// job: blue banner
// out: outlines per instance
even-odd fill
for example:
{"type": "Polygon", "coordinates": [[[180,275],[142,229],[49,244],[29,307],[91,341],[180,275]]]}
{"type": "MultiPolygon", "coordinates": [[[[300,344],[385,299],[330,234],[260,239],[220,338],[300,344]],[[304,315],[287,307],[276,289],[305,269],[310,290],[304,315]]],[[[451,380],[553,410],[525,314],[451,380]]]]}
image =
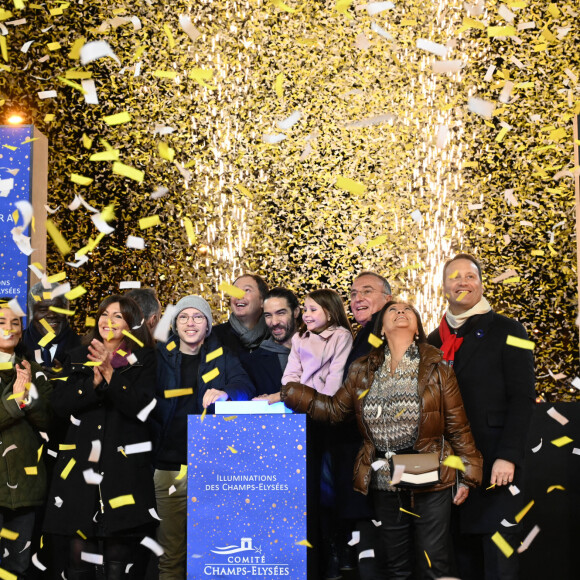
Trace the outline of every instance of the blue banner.
{"type": "Polygon", "coordinates": [[[215,580],[224,577],[241,577],[271,579],[284,577],[294,580],[306,580],[306,438],[306,415],[280,414],[281,415],[205,416],[189,416],[187,552],[187,578],[215,580]]]}
{"type": "MultiPolygon", "coordinates": [[[[28,256],[22,253],[13,240],[11,230],[17,225],[22,223],[21,216],[16,224],[14,220],[15,203],[22,200],[30,202],[32,169],[32,149],[33,125],[24,125],[15,127],[11,126],[0,126],[0,247],[0,297],[16,297],[21,307],[26,310],[28,270],[28,256]]],[[[28,227],[24,234],[29,236],[28,227]]]]}

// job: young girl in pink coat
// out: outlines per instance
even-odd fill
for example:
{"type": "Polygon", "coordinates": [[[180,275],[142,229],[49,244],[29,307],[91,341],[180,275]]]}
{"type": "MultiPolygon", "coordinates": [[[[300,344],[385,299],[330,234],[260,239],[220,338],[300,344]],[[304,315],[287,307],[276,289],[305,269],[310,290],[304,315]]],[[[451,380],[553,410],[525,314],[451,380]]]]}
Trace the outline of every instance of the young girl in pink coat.
{"type": "Polygon", "coordinates": [[[341,385],[345,364],[353,343],[352,332],[342,300],[336,291],[328,289],[318,289],[306,295],[304,305],[303,324],[299,332],[293,336],[291,350],[286,368],[281,383],[298,382],[309,386],[320,392],[331,396],[335,394],[341,385]]]}

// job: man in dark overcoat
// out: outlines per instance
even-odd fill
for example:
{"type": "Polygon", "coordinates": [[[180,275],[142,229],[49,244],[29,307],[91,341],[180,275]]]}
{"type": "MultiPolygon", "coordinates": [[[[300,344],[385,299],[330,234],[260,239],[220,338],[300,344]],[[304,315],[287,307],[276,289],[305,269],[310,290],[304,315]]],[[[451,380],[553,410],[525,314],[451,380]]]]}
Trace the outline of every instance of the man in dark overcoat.
{"type": "Polygon", "coordinates": [[[534,360],[525,329],[519,322],[494,312],[483,295],[481,265],[469,254],[459,254],[444,264],[443,281],[448,308],[438,328],[428,336],[429,342],[443,350],[445,360],[453,365],[475,441],[484,458],[483,487],[472,490],[465,504],[455,508],[456,531],[453,536],[459,577],[463,580],[481,579],[490,580],[496,579],[509,580],[518,578],[518,563],[515,551],[519,544],[519,526],[505,527],[501,523],[504,519],[512,523],[523,506],[523,484],[525,447],[535,400],[534,360]],[[497,531],[515,550],[508,558],[491,539],[497,531]]]}

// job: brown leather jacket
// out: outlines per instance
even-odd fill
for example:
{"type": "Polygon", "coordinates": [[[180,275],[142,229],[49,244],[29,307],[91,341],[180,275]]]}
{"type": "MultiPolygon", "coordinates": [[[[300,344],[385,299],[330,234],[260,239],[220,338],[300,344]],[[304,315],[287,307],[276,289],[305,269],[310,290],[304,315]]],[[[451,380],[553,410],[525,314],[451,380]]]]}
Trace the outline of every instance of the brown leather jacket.
{"type": "MultiPolygon", "coordinates": [[[[458,471],[460,481],[470,486],[480,485],[482,477],[482,456],[476,447],[465,412],[461,396],[453,370],[442,359],[441,351],[423,342],[419,345],[420,359],[418,381],[418,390],[421,401],[419,430],[414,449],[420,453],[441,452],[442,434],[444,438],[443,458],[452,455],[460,456],[466,472],[458,471]]],[[[371,387],[375,373],[384,362],[384,350],[375,350],[368,355],[356,360],[350,367],[347,378],[338,392],[332,397],[321,394],[311,388],[299,383],[289,383],[282,387],[281,398],[287,406],[298,412],[307,412],[313,419],[338,423],[354,413],[364,441],[355,461],[353,480],[355,490],[367,495],[371,476],[371,465],[375,459],[376,450],[362,415],[363,393],[371,387]]],[[[441,482],[431,487],[421,488],[421,491],[434,491],[451,487],[455,482],[455,470],[441,464],[441,482]]]]}

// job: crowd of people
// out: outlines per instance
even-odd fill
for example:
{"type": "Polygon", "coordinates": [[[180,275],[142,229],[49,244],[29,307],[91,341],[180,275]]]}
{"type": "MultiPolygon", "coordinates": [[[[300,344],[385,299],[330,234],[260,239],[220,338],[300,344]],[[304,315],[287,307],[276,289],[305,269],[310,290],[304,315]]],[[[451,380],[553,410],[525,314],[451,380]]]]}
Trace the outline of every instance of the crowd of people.
{"type": "MultiPolygon", "coordinates": [[[[443,281],[448,307],[438,327],[426,336],[418,310],[393,296],[386,277],[366,270],[355,277],[350,290],[350,310],[358,328],[354,336],[342,297],[332,289],[316,289],[299,300],[289,288],[269,288],[261,276],[244,273],[233,283],[241,292],[230,300],[231,313],[226,323],[214,325],[211,307],[203,297],[189,294],[170,307],[170,329],[165,341],[152,338],[163,310],[153,289],[138,289],[103,299],[89,333],[81,339],[68,324],[66,299],[46,280],[29,289],[29,326],[23,331],[21,318],[8,301],[0,305],[0,470],[7,485],[0,489],[0,569],[18,579],[40,577],[83,579],[144,578],[150,552],[140,541],[153,537],[163,550],[158,563],[160,580],[186,579],[187,455],[187,415],[213,411],[217,401],[263,399],[272,404],[280,402],[308,417],[308,538],[314,548],[309,551],[308,578],[312,580],[341,578],[341,569],[357,567],[360,580],[457,577],[464,579],[517,579],[517,557],[506,558],[491,539],[503,518],[512,521],[523,505],[524,449],[534,403],[534,365],[531,351],[507,344],[508,335],[526,339],[522,324],[494,312],[483,295],[482,268],[474,257],[460,253],[444,264],[443,281]],[[417,463],[435,457],[436,473],[419,487],[402,476],[412,470],[401,461],[417,463]]],[[[519,539],[518,525],[502,530],[502,537],[514,547],[519,539]]]]}

